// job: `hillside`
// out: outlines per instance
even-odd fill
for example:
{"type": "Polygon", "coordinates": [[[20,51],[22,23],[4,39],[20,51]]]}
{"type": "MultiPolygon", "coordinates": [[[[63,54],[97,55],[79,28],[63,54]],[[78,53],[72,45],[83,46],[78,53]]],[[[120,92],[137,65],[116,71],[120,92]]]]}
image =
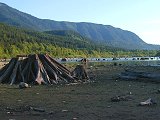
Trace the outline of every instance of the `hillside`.
{"type": "Polygon", "coordinates": [[[65,37],[69,37],[79,41],[82,41],[83,39],[83,42],[89,42],[91,44],[92,41],[91,40],[84,37],[78,33],[74,31],[70,30],[54,30],[52,31],[44,31],[44,33],[52,35],[56,35],[65,37]]]}
{"type": "Polygon", "coordinates": [[[66,22],[62,21],[62,22],[50,20],[42,19],[37,18],[28,14],[22,12],[8,6],[6,4],[0,3],[0,22],[6,23],[12,25],[18,26],[40,31],[62,30],[71,30],[79,33],[83,36],[88,38],[95,42],[107,45],[114,47],[116,47],[128,49],[159,49],[159,46],[151,45],[146,43],[139,37],[134,33],[129,31],[123,30],[122,29],[113,27],[114,26],[98,24],[81,22],[82,23],[66,22]]]}
{"type": "MultiPolygon", "coordinates": [[[[5,57],[12,57],[17,55],[18,54],[26,54],[43,53],[47,53],[55,57],[80,57],[95,56],[109,55],[109,53],[118,50],[122,50],[121,49],[117,49],[102,45],[98,45],[94,43],[88,39],[83,37],[79,34],[75,32],[71,31],[51,31],[41,32],[33,31],[15,27],[0,23],[0,58],[5,57]],[[63,35],[57,35],[61,33],[66,33],[63,35]]],[[[114,54],[112,53],[110,53],[110,54],[114,54]]]]}

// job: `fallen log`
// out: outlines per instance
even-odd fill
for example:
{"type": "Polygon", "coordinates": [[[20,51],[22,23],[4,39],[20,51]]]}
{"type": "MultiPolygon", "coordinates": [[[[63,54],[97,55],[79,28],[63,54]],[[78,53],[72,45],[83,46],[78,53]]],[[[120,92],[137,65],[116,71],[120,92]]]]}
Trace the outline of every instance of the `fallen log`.
{"type": "Polygon", "coordinates": [[[158,104],[151,98],[147,99],[146,101],[142,102],[139,103],[139,106],[148,106],[158,104]]]}
{"type": "Polygon", "coordinates": [[[160,83],[160,74],[152,72],[140,72],[127,70],[124,72],[123,72],[119,75],[119,79],[124,80],[129,80],[138,81],[153,82],[160,83]]]}

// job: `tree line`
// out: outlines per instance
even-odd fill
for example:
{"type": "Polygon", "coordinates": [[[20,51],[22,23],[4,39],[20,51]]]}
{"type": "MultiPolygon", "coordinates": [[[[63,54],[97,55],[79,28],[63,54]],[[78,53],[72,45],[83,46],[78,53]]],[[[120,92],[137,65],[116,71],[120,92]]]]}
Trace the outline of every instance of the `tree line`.
{"type": "Polygon", "coordinates": [[[117,48],[113,48],[108,46],[94,43],[86,38],[82,37],[79,35],[75,35],[64,36],[49,34],[45,32],[39,32],[20,28],[11,26],[9,26],[5,24],[0,23],[0,58],[10,58],[20,54],[31,54],[40,53],[45,54],[45,53],[49,54],[53,57],[57,57],[55,58],[62,57],[119,57],[140,56],[146,56],[151,55],[153,56],[157,54],[157,51],[133,50],[125,50],[117,48]]]}

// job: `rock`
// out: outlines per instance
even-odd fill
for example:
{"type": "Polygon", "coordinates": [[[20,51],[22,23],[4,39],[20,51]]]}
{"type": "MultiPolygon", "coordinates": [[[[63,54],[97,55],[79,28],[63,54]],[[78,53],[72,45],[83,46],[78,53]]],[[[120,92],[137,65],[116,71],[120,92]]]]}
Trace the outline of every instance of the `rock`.
{"type": "Polygon", "coordinates": [[[68,112],[68,110],[64,110],[66,109],[62,110],[62,112],[68,112]]]}
{"type": "Polygon", "coordinates": [[[23,100],[18,100],[16,101],[21,102],[23,100]]]}
{"type": "Polygon", "coordinates": [[[47,114],[52,115],[55,113],[52,111],[51,111],[47,114]]]}
{"type": "Polygon", "coordinates": [[[130,95],[132,95],[132,92],[127,93],[130,95]]]}
{"type": "Polygon", "coordinates": [[[115,63],[113,63],[114,66],[118,66],[117,65],[116,61],[115,63]]]}
{"type": "Polygon", "coordinates": [[[75,117],[73,118],[72,119],[72,120],[76,120],[79,119],[75,117]]]}
{"type": "Polygon", "coordinates": [[[107,108],[111,108],[111,106],[107,106],[107,108]]]}
{"type": "Polygon", "coordinates": [[[24,82],[20,82],[19,87],[20,89],[29,88],[29,85],[28,84],[24,82]]]}
{"type": "Polygon", "coordinates": [[[62,103],[66,103],[66,101],[62,101],[62,103]]]}

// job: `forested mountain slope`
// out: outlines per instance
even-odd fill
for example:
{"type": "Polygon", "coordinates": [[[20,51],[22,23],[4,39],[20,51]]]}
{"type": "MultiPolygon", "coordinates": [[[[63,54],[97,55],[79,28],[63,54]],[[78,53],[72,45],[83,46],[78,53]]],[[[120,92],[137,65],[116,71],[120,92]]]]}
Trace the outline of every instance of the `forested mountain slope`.
{"type": "Polygon", "coordinates": [[[83,36],[88,38],[97,43],[99,43],[114,47],[122,48],[127,49],[148,49],[146,50],[155,49],[159,49],[159,46],[151,45],[146,43],[138,36],[134,33],[129,31],[123,30],[122,29],[113,27],[114,26],[98,24],[81,22],[80,23],[59,21],[49,20],[44,19],[40,19],[28,14],[24,13],[6,5],[7,4],[0,3],[0,22],[6,23],[12,25],[28,28],[33,30],[42,31],[62,30],[71,30],[77,32],[83,36]]]}

